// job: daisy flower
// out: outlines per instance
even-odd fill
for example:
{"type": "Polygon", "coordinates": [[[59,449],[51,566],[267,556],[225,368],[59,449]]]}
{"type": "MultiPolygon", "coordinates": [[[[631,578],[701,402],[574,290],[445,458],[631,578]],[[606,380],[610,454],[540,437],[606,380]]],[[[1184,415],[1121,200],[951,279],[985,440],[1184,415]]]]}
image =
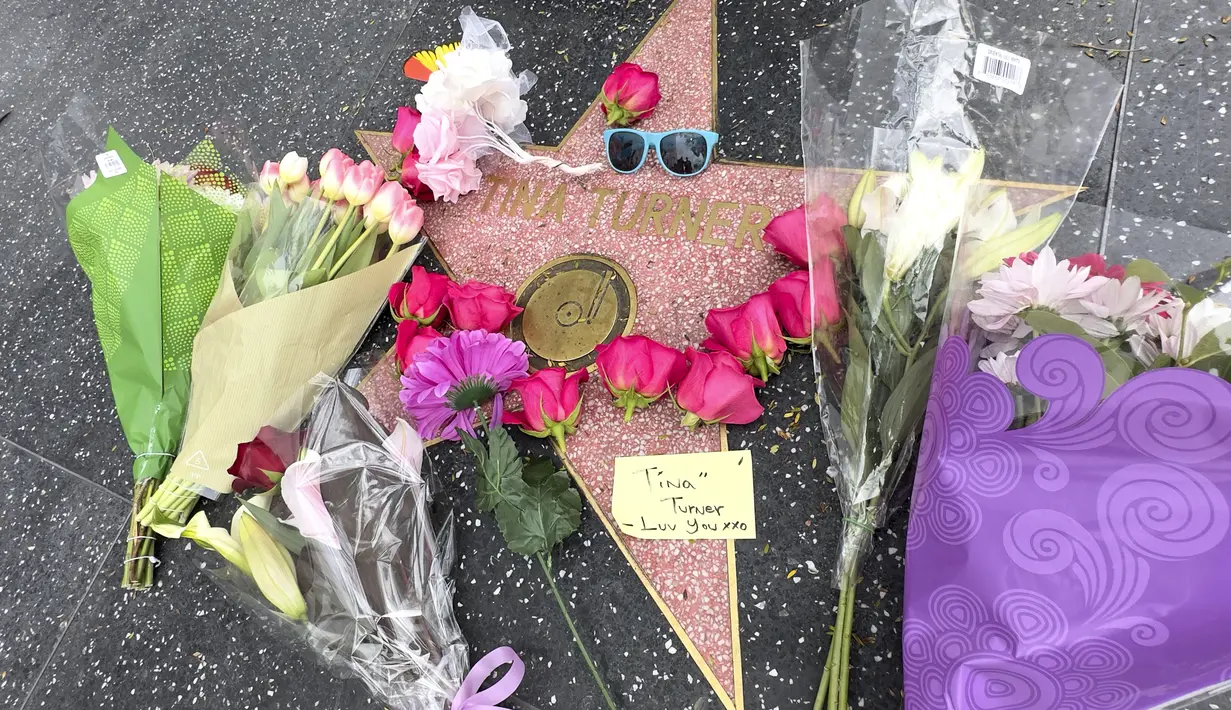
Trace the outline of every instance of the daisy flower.
{"type": "Polygon", "coordinates": [[[1190,307],[1187,316],[1183,314],[1183,303],[1177,299],[1166,305],[1165,309],[1148,317],[1148,329],[1159,338],[1161,352],[1182,363],[1192,356],[1195,346],[1209,333],[1216,330],[1224,341],[1231,336],[1231,309],[1207,298],[1190,307]]]}
{"type": "Polygon", "coordinates": [[[475,436],[474,425],[478,408],[489,401],[493,402],[491,422],[501,422],[503,407],[502,395],[514,380],[527,376],[528,364],[524,343],[511,340],[503,335],[482,330],[455,331],[451,336],[435,338],[426,349],[415,356],[401,379],[403,387],[399,397],[422,438],[459,439],[458,429],[475,436]]]}
{"type": "Polygon", "coordinates": [[[1052,248],[1044,247],[1031,264],[1024,259],[1014,259],[1011,264],[1002,264],[997,271],[982,275],[976,298],[968,306],[975,323],[986,332],[1020,338],[1028,336],[1032,331],[1020,314],[1028,310],[1037,309],[1053,312],[1079,325],[1095,338],[1114,336],[1120,332],[1113,324],[1090,313],[1082,303],[1109,280],[1104,276],[1090,276],[1090,267],[1071,268],[1068,260],[1057,260],[1052,248]]]}
{"type": "Polygon", "coordinates": [[[994,357],[978,361],[978,366],[981,371],[993,375],[1006,384],[1014,385],[1019,383],[1016,374],[1016,364],[1018,357],[1018,353],[1010,354],[1002,352],[994,357]]]}
{"type": "Polygon", "coordinates": [[[1121,281],[1115,278],[1107,278],[1100,287],[1086,298],[1082,299],[1081,303],[1091,315],[1109,321],[1118,328],[1120,332],[1141,332],[1145,326],[1148,316],[1159,311],[1160,305],[1170,294],[1165,291],[1146,292],[1143,288],[1140,279],[1134,275],[1121,281]]]}

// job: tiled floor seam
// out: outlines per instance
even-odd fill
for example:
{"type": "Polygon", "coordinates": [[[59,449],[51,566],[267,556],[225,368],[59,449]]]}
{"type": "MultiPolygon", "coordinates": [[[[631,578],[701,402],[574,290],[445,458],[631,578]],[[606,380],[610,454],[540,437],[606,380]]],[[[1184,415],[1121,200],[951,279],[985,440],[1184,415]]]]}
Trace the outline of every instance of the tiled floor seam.
{"type": "Polygon", "coordinates": [[[114,536],[107,548],[101,554],[96,568],[88,583],[81,592],[81,596],[68,617],[50,650],[30,684],[30,689],[16,710],[26,710],[35,693],[39,689],[44,673],[55,657],[61,643],[68,633],[82,606],[89,597],[94,585],[108,562],[110,549],[120,543],[128,529],[128,523],[126,519],[114,536]]]}
{"type": "Polygon", "coordinates": [[[1114,140],[1111,154],[1103,222],[1100,230],[1098,254],[1106,254],[1108,234],[1111,224],[1114,196],[1123,129],[1133,71],[1140,14],[1143,0],[1138,0],[1135,4],[1122,90],[1116,115],[1114,140]]]}
{"type": "Polygon", "coordinates": [[[79,481],[87,484],[105,493],[127,507],[131,504],[131,500],[126,496],[117,493],[89,478],[73,471],[62,465],[25,446],[19,444],[0,434],[0,444],[7,445],[26,455],[30,456],[79,481]]]}

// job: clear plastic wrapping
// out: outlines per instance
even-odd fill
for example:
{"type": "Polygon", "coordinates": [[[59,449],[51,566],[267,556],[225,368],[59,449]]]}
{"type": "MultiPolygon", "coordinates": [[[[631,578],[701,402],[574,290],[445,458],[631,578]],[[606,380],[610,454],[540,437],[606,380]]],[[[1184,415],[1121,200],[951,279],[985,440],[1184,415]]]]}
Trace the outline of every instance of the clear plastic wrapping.
{"type": "Polygon", "coordinates": [[[300,635],[323,660],[345,675],[360,678],[375,696],[393,710],[423,710],[447,707],[468,668],[467,645],[453,615],[453,582],[450,575],[455,556],[451,514],[437,532],[431,518],[429,489],[421,470],[423,444],[404,422],[388,435],[373,419],[359,393],[339,381],[321,375],[307,391],[317,397],[305,426],[296,432],[302,447],[298,461],[289,467],[268,507],[272,518],[257,518],[265,528],[279,528],[275,540],[287,540],[305,616],[294,620],[284,609],[272,608],[265,589],[234,565],[213,575],[220,584],[300,635]]]}
{"type": "Polygon", "coordinates": [[[913,4],[874,0],[855,9],[802,44],[803,136],[811,265],[814,293],[815,352],[823,429],[846,522],[835,582],[841,587],[853,581],[876,527],[881,525],[917,452],[931,372],[947,303],[960,302],[969,295],[950,289],[952,274],[997,250],[1027,242],[1032,249],[1046,240],[1072,204],[1101,139],[1121,86],[1109,72],[1054,37],[1020,28],[957,0],[922,0],[913,4]],[[823,316],[840,309],[839,323],[823,316]],[[828,290],[835,309],[824,309],[828,290]]]}

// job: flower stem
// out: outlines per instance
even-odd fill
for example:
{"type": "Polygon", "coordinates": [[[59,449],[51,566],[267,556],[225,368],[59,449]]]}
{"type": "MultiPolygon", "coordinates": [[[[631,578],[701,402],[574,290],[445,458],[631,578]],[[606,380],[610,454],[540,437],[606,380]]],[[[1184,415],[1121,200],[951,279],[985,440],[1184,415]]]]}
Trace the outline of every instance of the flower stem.
{"type": "Polygon", "coordinates": [[[888,313],[882,311],[882,315],[886,320],[889,329],[894,339],[897,348],[903,356],[910,357],[912,348],[907,343],[906,339],[901,332],[893,315],[894,309],[890,309],[888,313]]]}
{"type": "Polygon", "coordinates": [[[839,679],[838,684],[838,703],[837,708],[842,709],[848,708],[848,697],[850,662],[850,641],[852,630],[855,591],[853,582],[844,588],[842,593],[846,596],[847,600],[843,625],[843,633],[841,640],[840,654],[838,660],[839,679]]]}
{"type": "Polygon", "coordinates": [[[827,693],[832,675],[832,670],[839,645],[837,641],[841,616],[841,596],[839,610],[836,615],[822,677],[813,706],[813,710],[824,710],[824,706],[827,699],[827,693]]]}
{"type": "Polygon", "coordinates": [[[378,224],[375,224],[365,229],[363,233],[355,240],[343,254],[341,258],[335,262],[328,274],[328,279],[332,279],[338,272],[350,257],[375,229],[378,224]]]}
{"type": "Polygon", "coordinates": [[[310,239],[304,253],[310,253],[321,233],[328,217],[335,202],[333,199],[329,199],[326,205],[310,239]]]}
{"type": "Polygon", "coordinates": [[[625,407],[624,420],[626,423],[630,421],[636,410],[636,402],[630,398],[625,407]]]}
{"type": "Polygon", "coordinates": [[[349,205],[345,213],[343,218],[335,228],[326,244],[312,266],[310,270],[315,270],[321,268],[326,257],[333,248],[345,227],[347,226],[356,209],[356,205],[349,205]]]}
{"type": "Polygon", "coordinates": [[[555,585],[549,557],[544,557],[543,552],[535,555],[544,573],[545,577],[561,611],[576,644],[590,672],[594,678],[609,710],[617,710],[616,704],[599,673],[580,637],[562,596],[555,585]]]}
{"type": "Polygon", "coordinates": [[[139,514],[159,486],[156,478],[146,478],[135,484],[122,577],[122,589],[143,590],[152,585],[153,567],[151,563],[154,542],[151,531],[139,522],[139,514]]]}

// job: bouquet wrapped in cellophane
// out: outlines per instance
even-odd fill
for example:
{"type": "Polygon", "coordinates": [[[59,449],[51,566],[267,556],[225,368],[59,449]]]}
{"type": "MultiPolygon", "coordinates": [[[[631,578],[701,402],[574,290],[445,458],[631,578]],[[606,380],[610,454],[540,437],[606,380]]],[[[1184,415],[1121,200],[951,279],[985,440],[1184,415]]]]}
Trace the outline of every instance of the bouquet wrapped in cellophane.
{"type": "Polygon", "coordinates": [[[236,221],[233,242],[215,294],[194,343],[192,375],[193,385],[181,455],[172,465],[167,481],[139,513],[141,522],[148,525],[158,515],[184,522],[202,494],[212,497],[229,490],[239,444],[251,440],[283,403],[318,373],[336,374],[352,356],[382,309],[389,287],[401,278],[422,247],[421,241],[401,251],[400,247],[413,241],[422,225],[423,212],[398,182],[387,182],[381,170],[367,160],[357,164],[335,148],[322,157],[317,181],[308,176],[308,160],[289,152],[280,163],[267,162],[236,221]]]}
{"type": "Polygon", "coordinates": [[[216,582],[280,624],[287,624],[330,666],[346,676],[360,678],[377,699],[393,710],[443,708],[454,697],[468,666],[467,645],[453,615],[451,569],[455,555],[451,515],[437,533],[431,520],[429,486],[422,472],[424,444],[411,426],[401,420],[389,434],[372,418],[361,395],[336,379],[320,376],[278,411],[255,439],[242,445],[231,488],[245,495],[228,528],[214,526],[202,510],[183,524],[157,513],[152,528],[162,536],[187,538],[220,554],[230,564],[211,573],[216,582]],[[306,423],[299,414],[310,408],[306,423]]]}
{"type": "Polygon", "coordinates": [[[1093,65],[1071,69],[1072,54],[1055,38],[1021,29],[957,0],[926,0],[908,5],[876,0],[858,7],[802,45],[804,146],[816,365],[823,433],[844,519],[833,583],[840,591],[834,631],[815,707],[848,708],[849,659],[859,570],[898,493],[899,484],[914,468],[953,273],[1040,245],[1053,234],[1079,190],[1120,87],[1107,72],[1093,65]],[[959,238],[972,247],[957,253],[959,238]]]}
{"type": "Polygon", "coordinates": [[[127,540],[122,585],[126,589],[149,588],[154,564],[152,535],[138,520],[137,512],[154,495],[178,450],[187,412],[193,339],[215,291],[236,221],[235,212],[244,199],[243,180],[226,171],[215,140],[204,139],[179,162],[143,161],[112,128],[104,129],[89,101],[76,99],[54,127],[45,162],[53,199],[64,214],[70,245],[91,283],[94,317],[120,422],[134,457],[133,513],[127,540]]]}

